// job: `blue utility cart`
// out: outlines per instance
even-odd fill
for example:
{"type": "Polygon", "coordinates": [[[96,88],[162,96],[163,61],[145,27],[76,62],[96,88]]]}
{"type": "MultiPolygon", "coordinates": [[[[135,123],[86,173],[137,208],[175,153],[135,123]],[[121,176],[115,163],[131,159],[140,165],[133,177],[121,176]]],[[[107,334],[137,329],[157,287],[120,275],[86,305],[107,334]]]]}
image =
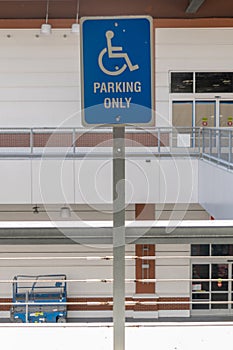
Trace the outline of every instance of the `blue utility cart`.
{"type": "Polygon", "coordinates": [[[10,316],[12,321],[23,323],[27,322],[32,323],[46,323],[66,322],[67,314],[67,294],[66,275],[62,274],[54,274],[52,275],[36,275],[38,276],[21,275],[15,276],[13,280],[13,306],[11,307],[10,316]]]}

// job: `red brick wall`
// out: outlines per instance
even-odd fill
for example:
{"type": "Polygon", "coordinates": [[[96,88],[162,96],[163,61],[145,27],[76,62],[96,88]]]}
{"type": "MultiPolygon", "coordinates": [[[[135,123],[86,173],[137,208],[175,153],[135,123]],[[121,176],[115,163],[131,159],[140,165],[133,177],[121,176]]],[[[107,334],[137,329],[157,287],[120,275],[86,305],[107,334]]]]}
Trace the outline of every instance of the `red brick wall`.
{"type": "MultiPolygon", "coordinates": [[[[126,310],[137,311],[148,311],[171,310],[189,310],[190,306],[189,301],[191,300],[188,298],[180,297],[160,298],[136,298],[126,298],[126,306],[126,310]],[[127,305],[128,301],[129,305],[127,305]]],[[[90,297],[84,298],[79,297],[75,298],[68,298],[67,302],[72,304],[68,305],[68,311],[101,311],[112,310],[113,298],[111,297],[90,297]]],[[[9,311],[11,306],[12,305],[6,304],[8,305],[0,305],[0,311],[9,311]]],[[[0,298],[0,303],[11,303],[13,299],[9,298],[0,298]]]]}

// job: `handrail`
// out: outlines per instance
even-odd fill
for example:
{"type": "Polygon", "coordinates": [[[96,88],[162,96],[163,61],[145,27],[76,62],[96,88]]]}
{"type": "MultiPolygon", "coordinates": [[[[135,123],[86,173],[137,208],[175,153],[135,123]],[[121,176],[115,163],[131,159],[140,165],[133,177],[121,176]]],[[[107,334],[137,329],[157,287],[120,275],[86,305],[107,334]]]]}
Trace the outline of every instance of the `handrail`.
{"type": "MultiPolygon", "coordinates": [[[[233,128],[185,127],[173,128],[175,127],[138,128],[126,127],[126,155],[140,157],[169,156],[197,156],[231,169],[233,166],[232,146],[233,128]]],[[[63,127],[59,128],[47,127],[22,128],[24,127],[10,128],[4,127],[0,129],[0,158],[11,157],[82,157],[86,156],[91,157],[111,157],[112,128],[96,128],[92,129],[63,127]]]]}

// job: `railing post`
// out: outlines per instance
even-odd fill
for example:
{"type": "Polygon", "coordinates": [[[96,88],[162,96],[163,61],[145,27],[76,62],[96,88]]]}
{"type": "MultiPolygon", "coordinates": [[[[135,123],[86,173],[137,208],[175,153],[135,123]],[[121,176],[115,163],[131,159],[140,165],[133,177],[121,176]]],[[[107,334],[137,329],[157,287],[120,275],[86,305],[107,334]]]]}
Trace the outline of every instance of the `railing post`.
{"type": "Polygon", "coordinates": [[[73,151],[73,155],[75,155],[76,151],[76,130],[74,127],[72,134],[72,141],[73,151]]]}
{"type": "Polygon", "coordinates": [[[209,129],[209,155],[212,156],[212,135],[213,137],[212,129],[209,129]]]}
{"type": "MultiPolygon", "coordinates": [[[[199,159],[201,156],[201,128],[198,128],[198,147],[199,159]]],[[[194,131],[194,135],[196,136],[196,128],[194,131]]],[[[196,138],[195,136],[194,143],[196,138]]]]}
{"type": "Polygon", "coordinates": [[[158,154],[160,154],[160,136],[161,138],[160,128],[158,128],[157,141],[158,139],[158,154]]]}
{"type": "Polygon", "coordinates": [[[34,143],[33,134],[33,130],[31,127],[30,132],[30,153],[33,154],[34,143]]]}
{"type": "Polygon", "coordinates": [[[206,153],[205,152],[205,131],[203,130],[205,130],[204,128],[200,129],[200,133],[202,129],[202,154],[206,153]]]}
{"type": "MultiPolygon", "coordinates": [[[[218,164],[221,156],[221,132],[222,131],[218,130],[218,153],[217,151],[218,157],[218,164]]],[[[216,138],[217,140],[217,137],[216,138]]]]}
{"type": "Polygon", "coordinates": [[[229,166],[229,168],[232,162],[232,130],[229,130],[229,134],[228,138],[229,144],[229,152],[228,156],[229,166]]]}

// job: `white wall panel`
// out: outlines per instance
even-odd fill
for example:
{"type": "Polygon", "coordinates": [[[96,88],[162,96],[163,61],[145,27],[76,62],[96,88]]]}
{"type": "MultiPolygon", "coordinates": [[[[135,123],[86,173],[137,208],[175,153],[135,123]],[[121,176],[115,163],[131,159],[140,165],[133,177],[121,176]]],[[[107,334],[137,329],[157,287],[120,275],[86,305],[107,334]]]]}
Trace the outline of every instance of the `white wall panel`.
{"type": "Polygon", "coordinates": [[[0,90],[0,101],[25,101],[29,102],[34,101],[45,101],[49,102],[58,101],[69,101],[73,102],[81,99],[81,92],[80,87],[63,87],[62,89],[58,87],[18,87],[17,88],[13,87],[2,87],[0,90]]]}
{"type": "Polygon", "coordinates": [[[202,55],[205,59],[210,58],[221,59],[225,59],[232,56],[232,45],[229,43],[225,45],[221,44],[221,50],[216,50],[216,44],[211,45],[207,43],[203,44],[199,44],[193,45],[189,40],[189,43],[185,45],[174,45],[173,49],[171,52],[172,44],[169,48],[167,45],[158,45],[158,51],[156,51],[158,57],[166,59],[170,57],[174,59],[180,59],[182,60],[191,59],[192,63],[195,59],[199,59],[202,55]]]}
{"type": "Polygon", "coordinates": [[[222,45],[231,43],[233,30],[232,28],[170,28],[165,28],[161,29],[156,29],[156,42],[159,44],[167,45],[167,44],[171,45],[188,44],[192,43],[193,45],[206,44],[222,45]]]}
{"type": "Polygon", "coordinates": [[[159,197],[159,162],[156,160],[148,160],[150,161],[142,160],[138,160],[132,159],[126,161],[126,203],[154,203],[158,201],[159,197]]]}
{"type": "Polygon", "coordinates": [[[81,110],[80,99],[80,59],[79,36],[71,34],[69,29],[64,30],[60,29],[53,30],[52,35],[48,36],[38,36],[39,29],[33,30],[0,30],[0,44],[1,48],[0,55],[0,127],[57,127],[65,122],[65,126],[81,126],[81,118],[77,115],[72,119],[73,115],[81,110]]]}
{"type": "Polygon", "coordinates": [[[233,219],[233,187],[232,185],[233,173],[224,168],[219,167],[213,164],[200,160],[199,163],[199,186],[198,190],[199,196],[199,201],[202,206],[216,219],[233,219]]]}
{"type": "Polygon", "coordinates": [[[186,159],[172,158],[168,159],[164,159],[160,161],[160,203],[193,203],[198,202],[197,189],[198,191],[198,164],[197,160],[193,159],[187,157],[186,159]]]}
{"type": "Polygon", "coordinates": [[[75,203],[108,203],[112,202],[112,160],[91,160],[85,159],[83,160],[75,160],[75,203]]]}
{"type": "Polygon", "coordinates": [[[74,203],[74,175],[73,160],[56,160],[43,159],[39,160],[32,160],[32,203],[59,203],[63,204],[68,203],[74,203]]]}
{"type": "Polygon", "coordinates": [[[73,102],[61,101],[40,101],[42,102],[34,101],[36,102],[28,101],[14,101],[10,102],[10,101],[5,102],[1,101],[0,104],[0,111],[1,115],[0,120],[0,127],[7,127],[11,128],[18,127],[57,127],[61,126],[68,127],[81,126],[80,101],[73,102]]]}
{"type": "MultiPolygon", "coordinates": [[[[156,284],[156,294],[160,297],[167,296],[165,297],[189,296],[190,290],[190,282],[188,281],[173,281],[175,282],[169,281],[158,281],[156,284]]],[[[173,265],[171,266],[160,266],[156,267],[156,278],[161,280],[164,279],[189,279],[190,273],[190,267],[188,266],[177,266],[173,265]]]]}
{"type": "Polygon", "coordinates": [[[0,72],[44,72],[57,72],[61,71],[72,72],[78,72],[80,68],[79,66],[79,62],[72,57],[68,58],[55,58],[57,59],[48,58],[43,60],[35,56],[32,60],[25,57],[21,59],[9,58],[0,58],[0,72]]]}
{"type": "Polygon", "coordinates": [[[29,203],[31,202],[31,166],[29,160],[3,160],[3,158],[0,162],[0,203],[10,204],[29,203]]]}
{"type": "Polygon", "coordinates": [[[50,45],[44,45],[44,42],[40,40],[34,41],[32,36],[31,39],[27,44],[21,40],[21,45],[17,41],[13,46],[13,42],[10,40],[4,43],[0,37],[2,50],[0,52],[0,59],[8,58],[10,57],[13,59],[25,59],[25,57],[28,59],[35,59],[35,57],[40,57],[44,60],[51,59],[57,59],[57,58],[61,59],[65,58],[66,59],[74,58],[74,61],[79,62],[80,57],[78,47],[73,41],[70,45],[64,45],[64,40],[61,39],[59,45],[54,45],[54,40],[52,36],[50,39],[50,45]]]}
{"type": "Polygon", "coordinates": [[[169,78],[167,73],[165,72],[157,72],[156,70],[155,75],[155,81],[156,87],[161,86],[168,86],[169,82],[169,78]]]}
{"type": "Polygon", "coordinates": [[[158,86],[155,91],[156,95],[156,99],[158,99],[160,101],[167,101],[165,102],[169,101],[169,91],[166,86],[158,86]]]}
{"type": "Polygon", "coordinates": [[[22,88],[27,87],[39,88],[42,87],[52,87],[50,86],[59,87],[69,87],[73,86],[76,87],[80,87],[80,74],[77,72],[64,72],[54,73],[50,72],[42,73],[31,72],[26,73],[18,72],[10,73],[12,72],[0,72],[0,88],[6,88],[13,87],[11,88],[20,87],[22,88]]]}
{"type": "Polygon", "coordinates": [[[156,118],[156,125],[157,127],[166,126],[170,127],[171,126],[171,122],[168,120],[171,118],[169,114],[169,101],[162,101],[156,100],[155,109],[156,115],[155,120],[156,118]]]}
{"type": "Polygon", "coordinates": [[[156,257],[158,258],[156,261],[156,278],[161,279],[187,279],[187,281],[158,281],[156,284],[156,292],[160,297],[165,296],[189,296],[190,288],[190,284],[189,280],[190,276],[190,245],[186,244],[181,245],[175,244],[157,244],[156,247],[156,257]]]}
{"type": "MultiPolygon", "coordinates": [[[[0,203],[29,203],[62,204],[67,203],[88,204],[92,205],[97,204],[105,204],[112,203],[112,163],[111,159],[86,159],[73,161],[66,159],[49,159],[45,157],[41,159],[14,161],[16,160],[0,160],[2,193],[0,197],[0,203]],[[17,173],[17,181],[14,180],[17,173]]],[[[148,161],[131,159],[126,161],[126,203],[186,203],[188,208],[188,204],[198,202],[197,187],[198,183],[197,164],[196,160],[173,158],[167,159],[153,159],[148,161]]],[[[176,210],[174,206],[174,215],[177,215],[176,210]]],[[[183,212],[185,216],[185,210],[183,212]]]]}
{"type": "Polygon", "coordinates": [[[210,57],[205,57],[200,55],[200,57],[194,60],[187,60],[189,59],[184,60],[181,58],[159,58],[156,60],[157,68],[159,65],[159,67],[162,71],[166,71],[168,72],[169,70],[176,71],[176,70],[181,71],[187,71],[185,70],[194,71],[210,71],[212,70],[217,71],[221,71],[232,70],[232,57],[220,58],[216,59],[216,61],[214,60],[210,60],[210,57]]]}

